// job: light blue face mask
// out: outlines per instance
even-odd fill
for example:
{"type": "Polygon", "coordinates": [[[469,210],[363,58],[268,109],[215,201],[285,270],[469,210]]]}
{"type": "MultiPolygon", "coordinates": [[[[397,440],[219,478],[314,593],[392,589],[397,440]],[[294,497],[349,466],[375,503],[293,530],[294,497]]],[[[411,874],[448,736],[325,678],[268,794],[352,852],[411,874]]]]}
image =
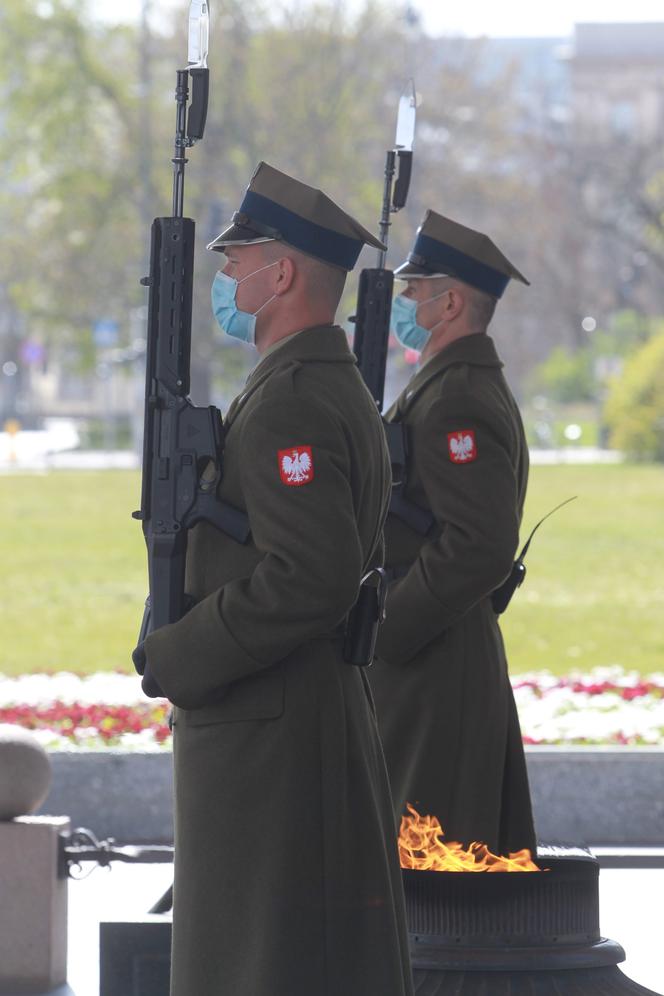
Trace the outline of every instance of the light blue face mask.
{"type": "Polygon", "coordinates": [[[256,317],[264,307],[277,296],[273,295],[254,313],[244,312],[237,307],[236,300],[236,293],[238,285],[263,270],[275,265],[278,261],[274,263],[261,267],[239,280],[235,279],[220,271],[216,274],[211,287],[211,303],[214,316],[221,330],[229,336],[250,344],[255,344],[255,335],[256,317]]]}
{"type": "Polygon", "coordinates": [[[399,295],[393,298],[390,321],[390,329],[403,347],[420,352],[424,349],[430,338],[432,331],[440,322],[433,326],[431,330],[426,329],[418,324],[416,319],[418,307],[442,296],[446,291],[421,302],[399,295]]]}

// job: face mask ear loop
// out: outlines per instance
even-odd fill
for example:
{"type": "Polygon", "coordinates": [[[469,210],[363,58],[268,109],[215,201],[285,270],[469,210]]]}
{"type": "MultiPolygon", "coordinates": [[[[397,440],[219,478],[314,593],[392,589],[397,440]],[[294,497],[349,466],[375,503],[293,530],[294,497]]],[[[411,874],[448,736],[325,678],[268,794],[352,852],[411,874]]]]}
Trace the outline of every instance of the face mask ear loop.
{"type": "Polygon", "coordinates": [[[261,267],[237,281],[238,286],[240,284],[254,275],[264,270],[276,265],[281,261],[277,260],[271,264],[267,264],[261,267]]]}
{"type": "Polygon", "coordinates": [[[254,316],[258,316],[263,309],[272,301],[278,296],[274,294],[255,312],[254,311],[254,316]]]}
{"type": "MultiPolygon", "coordinates": [[[[236,282],[238,286],[248,278],[262,271],[278,264],[279,259],[271,264],[267,264],[244,277],[240,280],[236,282]]],[[[273,300],[278,296],[274,293],[257,311],[252,314],[255,318],[263,309],[273,300]]]]}
{"type": "MultiPolygon", "coordinates": [[[[418,302],[415,312],[415,318],[417,321],[417,312],[421,306],[437,299],[443,296],[449,291],[444,289],[444,291],[422,302],[418,302]]],[[[433,325],[431,329],[426,330],[431,334],[434,329],[444,322],[444,319],[441,320],[433,325]]]]}

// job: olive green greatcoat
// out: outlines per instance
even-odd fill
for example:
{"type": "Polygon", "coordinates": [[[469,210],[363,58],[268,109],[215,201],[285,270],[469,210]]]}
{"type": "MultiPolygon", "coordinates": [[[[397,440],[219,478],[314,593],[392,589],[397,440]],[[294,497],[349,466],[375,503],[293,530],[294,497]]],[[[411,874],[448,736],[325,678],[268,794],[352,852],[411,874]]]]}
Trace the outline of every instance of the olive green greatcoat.
{"type": "Polygon", "coordinates": [[[493,341],[483,333],[453,341],[420,369],[387,414],[387,420],[405,422],[411,447],[405,496],[433,513],[436,523],[424,538],[390,514],[386,528],[386,566],[400,569],[388,592],[387,619],[379,634],[378,658],[370,675],[398,819],[408,801],[421,813],[438,816],[447,838],[466,842],[480,840],[503,853],[534,845],[534,832],[522,740],[500,631],[489,595],[508,576],[515,556],[528,475],[528,453],[519,411],[505,380],[493,341]],[[475,438],[474,458],[455,463],[449,437],[460,431],[475,438]]]}
{"type": "Polygon", "coordinates": [[[226,423],[225,466],[220,497],[248,513],[252,538],[244,547],[205,523],[191,531],[187,587],[196,604],[183,619],[152,634],[145,643],[150,668],[175,707],[175,864],[172,996],[408,996],[412,990],[389,786],[364,670],[344,663],[340,634],[344,617],[355,600],[362,572],[382,557],[382,531],[389,495],[389,467],[380,420],[340,328],[322,327],[303,331],[266,356],[251,374],[244,392],[231,406],[226,423]],[[292,485],[282,480],[278,452],[311,446],[314,479],[292,485]]]}

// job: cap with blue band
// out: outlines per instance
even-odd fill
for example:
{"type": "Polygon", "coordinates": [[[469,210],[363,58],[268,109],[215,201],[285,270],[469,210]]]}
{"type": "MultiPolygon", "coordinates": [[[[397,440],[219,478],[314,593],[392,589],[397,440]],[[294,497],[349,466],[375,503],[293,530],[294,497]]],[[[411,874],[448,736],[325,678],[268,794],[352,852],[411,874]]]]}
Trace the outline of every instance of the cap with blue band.
{"type": "Polygon", "coordinates": [[[401,279],[420,279],[438,276],[452,276],[496,298],[500,298],[511,279],[516,279],[526,284],[530,283],[504,255],[489,237],[429,210],[417,232],[415,243],[407,261],[395,270],[395,275],[401,279]]]}
{"type": "Polygon", "coordinates": [[[323,193],[279,171],[265,163],[260,163],[253,176],[238,212],[234,214],[232,222],[207,248],[222,252],[227,245],[250,244],[272,240],[278,240],[322,261],[345,270],[353,270],[364,243],[381,249],[382,243],[323,193]]]}

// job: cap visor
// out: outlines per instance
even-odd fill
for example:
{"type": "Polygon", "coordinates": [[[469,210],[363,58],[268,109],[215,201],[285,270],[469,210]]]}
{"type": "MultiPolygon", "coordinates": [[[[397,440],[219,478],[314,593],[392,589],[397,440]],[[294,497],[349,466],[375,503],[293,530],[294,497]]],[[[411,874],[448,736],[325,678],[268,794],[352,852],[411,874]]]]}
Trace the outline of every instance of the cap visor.
{"type": "Polygon", "coordinates": [[[429,279],[449,275],[444,273],[435,273],[423,267],[417,265],[409,261],[406,261],[394,270],[394,276],[400,279],[429,279]]]}
{"type": "Polygon", "coordinates": [[[229,226],[218,236],[205,247],[209,250],[218,251],[223,251],[226,246],[231,245],[247,245],[274,241],[274,239],[267,236],[258,234],[251,228],[233,223],[229,226]]]}
{"type": "Polygon", "coordinates": [[[365,239],[365,244],[370,247],[378,249],[385,252],[388,250],[388,246],[373,236],[371,236],[365,239]]]}

